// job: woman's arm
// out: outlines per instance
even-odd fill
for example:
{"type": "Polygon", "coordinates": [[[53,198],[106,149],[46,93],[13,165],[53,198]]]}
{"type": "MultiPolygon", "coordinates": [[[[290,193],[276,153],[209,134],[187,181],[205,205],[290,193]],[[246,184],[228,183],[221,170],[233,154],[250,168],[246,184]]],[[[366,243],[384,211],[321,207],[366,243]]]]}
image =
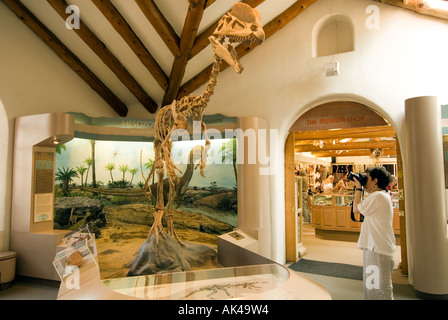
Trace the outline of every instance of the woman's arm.
{"type": "Polygon", "coordinates": [[[360,211],[358,210],[358,206],[361,201],[361,197],[362,191],[356,190],[355,188],[355,192],[353,204],[353,212],[356,214],[360,214],[360,211]]]}

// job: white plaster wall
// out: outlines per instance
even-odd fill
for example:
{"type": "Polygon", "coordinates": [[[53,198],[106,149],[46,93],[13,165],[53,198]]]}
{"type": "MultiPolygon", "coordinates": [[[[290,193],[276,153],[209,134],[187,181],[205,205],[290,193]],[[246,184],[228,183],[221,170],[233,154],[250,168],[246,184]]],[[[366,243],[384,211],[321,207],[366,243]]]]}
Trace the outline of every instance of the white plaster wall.
{"type": "MultiPolygon", "coordinates": [[[[222,113],[229,116],[246,117],[259,117],[268,121],[271,129],[278,130],[279,140],[277,147],[271,150],[278,158],[270,175],[271,221],[272,246],[272,258],[279,262],[285,262],[284,189],[284,144],[288,130],[297,118],[311,108],[325,102],[343,99],[364,103],[384,115],[394,126],[400,139],[403,134],[404,99],[422,95],[439,95],[442,103],[448,103],[446,87],[448,68],[445,57],[448,47],[448,22],[424,16],[369,0],[320,0],[312,5],[297,18],[242,60],[245,70],[240,76],[229,69],[221,74],[216,92],[207,109],[206,114],[222,113]],[[340,77],[326,78],[323,66],[334,57],[312,58],[313,27],[332,14],[345,14],[352,20],[355,31],[355,51],[334,56],[340,63],[340,77]],[[368,30],[365,25],[368,16],[365,9],[370,5],[378,6],[380,15],[380,29],[368,30]]],[[[13,120],[17,116],[29,114],[76,111],[85,113],[90,116],[117,116],[114,112],[74,73],[0,2],[0,99],[3,103],[8,121],[8,165],[0,165],[0,197],[6,197],[6,209],[10,204],[10,195],[1,187],[6,184],[6,190],[10,189],[11,178],[3,173],[11,172],[13,120]]],[[[0,222],[9,214],[0,208],[0,222]]],[[[5,139],[1,136],[0,145],[5,146],[5,139]]]]}
{"type": "Polygon", "coordinates": [[[402,125],[404,114],[404,101],[412,96],[435,95],[440,97],[443,104],[448,102],[447,87],[448,64],[445,57],[448,47],[448,41],[444,41],[448,32],[448,22],[419,15],[410,11],[367,0],[318,0],[297,18],[242,60],[245,70],[240,76],[229,70],[221,74],[215,95],[209,105],[207,113],[220,113],[241,117],[254,115],[269,121],[270,128],[279,130],[279,141],[277,151],[278,160],[270,179],[272,234],[278,235],[272,241],[272,258],[279,262],[285,262],[284,193],[284,144],[289,129],[298,117],[311,108],[325,102],[337,100],[351,100],[366,104],[386,117],[396,129],[399,139],[404,139],[402,125]],[[324,71],[325,63],[332,61],[333,56],[312,58],[313,27],[332,14],[345,14],[352,20],[355,30],[355,51],[336,55],[336,59],[340,62],[340,76],[326,78],[324,71]],[[369,30],[365,24],[368,16],[365,9],[370,5],[378,6],[381,24],[378,30],[369,30]]]}
{"type": "Polygon", "coordinates": [[[8,9],[4,3],[0,1],[0,143],[1,150],[0,155],[0,250],[8,250],[9,245],[10,225],[11,191],[14,126],[14,119],[19,116],[42,113],[79,111],[91,116],[117,116],[109,106],[82,80],[64,63],[27,27],[8,9]]]}

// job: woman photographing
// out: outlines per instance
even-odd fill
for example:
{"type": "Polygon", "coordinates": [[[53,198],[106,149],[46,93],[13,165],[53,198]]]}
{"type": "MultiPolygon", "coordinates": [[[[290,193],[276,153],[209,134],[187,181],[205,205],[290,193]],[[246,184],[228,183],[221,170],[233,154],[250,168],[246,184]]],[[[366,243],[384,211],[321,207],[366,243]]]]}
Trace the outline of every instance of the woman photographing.
{"type": "Polygon", "coordinates": [[[367,198],[361,200],[363,190],[360,182],[354,176],[355,188],[355,193],[353,205],[353,210],[355,214],[361,214],[365,217],[362,225],[357,247],[363,250],[363,273],[364,291],[365,299],[372,300],[393,300],[393,290],[391,274],[394,266],[395,238],[392,225],[393,221],[393,208],[391,198],[388,191],[386,189],[390,182],[391,178],[390,174],[382,167],[375,167],[366,170],[367,180],[365,184],[365,190],[369,194],[367,198]]]}

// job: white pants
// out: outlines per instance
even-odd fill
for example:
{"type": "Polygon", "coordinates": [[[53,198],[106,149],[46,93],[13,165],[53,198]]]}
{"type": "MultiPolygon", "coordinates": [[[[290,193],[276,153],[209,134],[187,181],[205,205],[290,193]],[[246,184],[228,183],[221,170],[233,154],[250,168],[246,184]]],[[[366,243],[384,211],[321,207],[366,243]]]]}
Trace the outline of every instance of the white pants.
{"type": "Polygon", "coordinates": [[[363,251],[363,276],[364,296],[366,300],[393,300],[393,289],[391,273],[392,273],[394,265],[393,257],[376,253],[365,248],[363,251]]]}

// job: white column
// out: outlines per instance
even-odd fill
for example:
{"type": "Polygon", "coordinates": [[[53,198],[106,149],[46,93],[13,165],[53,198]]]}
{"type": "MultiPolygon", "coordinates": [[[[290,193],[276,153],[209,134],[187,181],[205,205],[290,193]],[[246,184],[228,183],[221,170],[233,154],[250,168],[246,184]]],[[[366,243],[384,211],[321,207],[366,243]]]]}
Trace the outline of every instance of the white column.
{"type": "Polygon", "coordinates": [[[448,249],[446,203],[443,150],[443,143],[441,125],[441,107],[436,97],[426,96],[406,100],[405,109],[406,145],[407,174],[405,178],[409,181],[406,196],[410,205],[407,209],[408,225],[408,234],[411,243],[413,272],[412,272],[414,289],[423,293],[435,295],[448,295],[448,249]]]}
{"type": "Polygon", "coordinates": [[[240,133],[238,141],[238,228],[258,240],[258,254],[267,258],[271,258],[270,205],[269,176],[263,172],[269,165],[264,158],[269,155],[269,143],[268,122],[262,119],[254,117],[238,118],[238,129],[240,133]]]}

